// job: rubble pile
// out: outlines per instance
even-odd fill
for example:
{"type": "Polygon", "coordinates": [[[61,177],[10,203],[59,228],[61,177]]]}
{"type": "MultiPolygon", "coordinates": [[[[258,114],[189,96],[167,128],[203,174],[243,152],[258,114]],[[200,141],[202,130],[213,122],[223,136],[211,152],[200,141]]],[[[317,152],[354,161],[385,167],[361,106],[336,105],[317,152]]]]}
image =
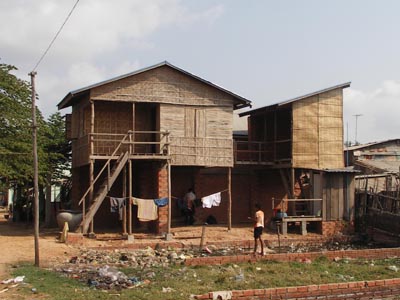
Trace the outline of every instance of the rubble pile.
{"type": "Polygon", "coordinates": [[[82,249],[80,255],[70,258],[69,261],[53,267],[54,270],[68,277],[76,279],[87,283],[89,287],[106,290],[131,288],[150,283],[155,274],[152,270],[167,267],[173,264],[180,264],[194,255],[187,250],[179,253],[172,249],[153,250],[149,247],[143,250],[115,250],[111,251],[82,249]],[[118,270],[124,268],[129,268],[138,271],[137,273],[141,274],[141,278],[134,276],[130,277],[118,270]]]}
{"type": "MultiPolygon", "coordinates": [[[[118,290],[137,287],[150,283],[155,279],[157,270],[161,270],[170,266],[183,264],[186,259],[192,258],[198,256],[221,256],[243,254],[250,253],[252,249],[248,249],[237,247],[231,247],[219,248],[213,245],[208,245],[201,251],[194,249],[183,249],[177,250],[172,248],[155,250],[150,247],[139,250],[120,249],[108,250],[81,249],[79,256],[73,257],[67,261],[53,267],[52,269],[68,277],[76,279],[86,283],[91,288],[106,290],[118,290]],[[128,276],[119,270],[128,268],[130,273],[137,276],[128,276]]],[[[366,245],[360,245],[348,243],[342,243],[335,241],[331,241],[327,243],[317,243],[313,245],[292,244],[286,247],[267,249],[270,253],[277,252],[289,252],[287,253],[354,249],[365,248],[366,245]]]]}

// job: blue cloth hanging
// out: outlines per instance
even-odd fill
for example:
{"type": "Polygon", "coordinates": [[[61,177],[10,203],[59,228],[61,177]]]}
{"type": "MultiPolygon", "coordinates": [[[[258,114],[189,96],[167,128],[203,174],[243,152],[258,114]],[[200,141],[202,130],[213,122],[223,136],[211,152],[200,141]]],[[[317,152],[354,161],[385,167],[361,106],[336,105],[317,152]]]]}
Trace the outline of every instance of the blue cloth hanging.
{"type": "Polygon", "coordinates": [[[169,201],[168,202],[168,197],[162,197],[164,198],[154,199],[154,201],[155,205],[159,207],[162,207],[167,205],[169,201]]]}

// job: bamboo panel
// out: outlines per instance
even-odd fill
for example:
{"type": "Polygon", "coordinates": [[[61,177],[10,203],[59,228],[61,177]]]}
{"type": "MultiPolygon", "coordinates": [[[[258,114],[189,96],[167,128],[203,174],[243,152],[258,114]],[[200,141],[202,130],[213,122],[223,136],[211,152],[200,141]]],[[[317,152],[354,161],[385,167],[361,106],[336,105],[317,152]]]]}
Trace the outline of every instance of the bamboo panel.
{"type": "Polygon", "coordinates": [[[332,155],[322,154],[320,157],[319,164],[319,168],[322,169],[332,169],[343,168],[344,166],[344,159],[343,155],[338,155],[336,154],[332,155]]]}
{"type": "Polygon", "coordinates": [[[325,154],[339,154],[343,153],[343,146],[342,141],[332,141],[330,142],[320,142],[319,144],[320,150],[319,148],[320,153],[325,154]]]}
{"type": "Polygon", "coordinates": [[[166,130],[170,131],[172,135],[177,136],[185,136],[185,108],[181,106],[165,105],[160,105],[160,131],[166,131],[166,130]]]}
{"type": "Polygon", "coordinates": [[[186,107],[185,110],[185,128],[184,126],[185,132],[185,137],[194,137],[195,135],[195,127],[196,117],[196,113],[195,109],[190,107],[186,107]]]}
{"type": "Polygon", "coordinates": [[[293,130],[300,130],[308,128],[309,129],[314,129],[318,128],[318,118],[317,116],[313,117],[303,118],[298,118],[294,116],[293,119],[293,130]]]}
{"type": "Polygon", "coordinates": [[[343,128],[339,127],[334,127],[332,128],[320,128],[319,131],[319,141],[322,142],[337,141],[341,143],[342,143],[342,140],[343,128]]]}
{"type": "Polygon", "coordinates": [[[319,120],[319,128],[343,128],[342,123],[343,123],[341,117],[320,117],[319,120]]]}
{"type": "Polygon", "coordinates": [[[204,106],[232,106],[232,101],[235,101],[234,97],[178,71],[166,66],[162,67],[121,79],[117,81],[97,87],[92,90],[92,99],[128,101],[135,101],[139,98],[141,102],[150,102],[180,104],[186,104],[204,106]]]}
{"type": "Polygon", "coordinates": [[[72,153],[75,153],[72,157],[72,168],[78,167],[89,163],[89,144],[88,136],[83,137],[76,140],[72,141],[72,153]]]}
{"type": "Polygon", "coordinates": [[[207,135],[206,127],[205,110],[203,109],[196,109],[195,112],[195,119],[196,117],[195,126],[195,136],[198,137],[206,137],[207,135]]]}
{"type": "Polygon", "coordinates": [[[212,166],[233,166],[233,144],[232,140],[201,138],[193,138],[171,137],[171,145],[170,152],[172,159],[172,165],[212,166]]]}
{"type": "Polygon", "coordinates": [[[79,111],[78,111],[74,109],[73,110],[71,118],[72,119],[71,124],[71,136],[74,138],[78,138],[79,136],[79,111]]]}
{"type": "Polygon", "coordinates": [[[322,117],[341,117],[343,112],[342,107],[343,106],[335,105],[322,105],[322,103],[319,107],[319,116],[322,117]]]}
{"type": "Polygon", "coordinates": [[[337,98],[342,98],[343,92],[342,93],[342,88],[340,88],[332,90],[319,94],[319,98],[332,98],[330,99],[337,98]]]}
{"type": "Polygon", "coordinates": [[[303,154],[312,154],[316,156],[318,155],[318,141],[313,141],[315,142],[309,142],[305,143],[301,142],[297,143],[293,143],[293,156],[298,155],[296,156],[300,156],[303,154]]]}
{"type": "Polygon", "coordinates": [[[222,107],[218,109],[212,108],[207,109],[206,114],[206,127],[207,127],[206,131],[208,137],[217,138],[231,138],[232,134],[233,126],[233,121],[232,116],[233,112],[232,107],[222,107]]]}
{"type": "Polygon", "coordinates": [[[318,98],[316,97],[311,97],[305,99],[301,101],[295,102],[293,104],[293,118],[294,120],[298,118],[306,118],[311,117],[318,116],[318,98]]]}
{"type": "Polygon", "coordinates": [[[318,157],[317,157],[314,155],[308,155],[304,154],[300,156],[293,156],[293,167],[296,168],[303,168],[318,169],[319,167],[319,162],[318,157]]]}
{"type": "MultiPolygon", "coordinates": [[[[96,101],[94,107],[95,105],[95,120],[94,129],[95,133],[115,133],[122,134],[126,133],[130,130],[132,130],[132,108],[129,104],[125,103],[120,103],[116,106],[115,103],[109,102],[96,101]]],[[[90,110],[85,117],[88,126],[90,126],[90,110]]]]}
{"type": "Polygon", "coordinates": [[[306,129],[298,130],[300,129],[294,130],[293,131],[293,143],[299,143],[312,141],[317,142],[318,140],[318,132],[314,129],[313,129],[309,128],[311,129],[306,129]]]}

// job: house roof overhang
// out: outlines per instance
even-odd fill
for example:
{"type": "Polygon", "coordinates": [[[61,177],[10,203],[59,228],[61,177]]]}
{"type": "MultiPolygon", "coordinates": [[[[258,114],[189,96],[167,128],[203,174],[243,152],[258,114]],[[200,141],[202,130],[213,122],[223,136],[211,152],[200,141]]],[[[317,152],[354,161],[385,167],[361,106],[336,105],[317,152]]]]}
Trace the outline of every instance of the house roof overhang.
{"type": "Polygon", "coordinates": [[[247,107],[251,107],[251,101],[238,95],[215,84],[191,73],[184,70],[173,65],[167,61],[165,61],[158,64],[129,73],[106,80],[86,87],[69,92],[59,103],[57,106],[59,110],[73,105],[77,103],[81,99],[85,96],[89,94],[91,89],[110,83],[151,70],[155,69],[160,67],[167,66],[176,70],[193,78],[202,82],[227,94],[235,98],[234,109],[241,109],[247,107]]]}
{"type": "Polygon", "coordinates": [[[241,117],[249,115],[254,115],[270,111],[273,111],[286,106],[294,102],[298,101],[320,94],[331,91],[337,89],[342,89],[350,87],[351,83],[352,82],[347,82],[342,84],[341,84],[320,90],[298,97],[288,100],[284,101],[274,104],[255,109],[240,113],[239,116],[241,117]]]}

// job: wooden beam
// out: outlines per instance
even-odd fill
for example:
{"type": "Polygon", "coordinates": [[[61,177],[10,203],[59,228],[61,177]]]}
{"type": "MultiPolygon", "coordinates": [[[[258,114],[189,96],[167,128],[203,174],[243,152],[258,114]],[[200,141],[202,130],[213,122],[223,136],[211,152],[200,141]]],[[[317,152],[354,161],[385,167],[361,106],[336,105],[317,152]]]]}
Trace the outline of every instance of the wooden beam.
{"type": "MultiPolygon", "coordinates": [[[[123,179],[122,192],[122,196],[126,201],[126,191],[127,187],[126,183],[127,179],[127,175],[126,164],[123,169],[123,179]]],[[[123,211],[122,230],[124,235],[128,234],[127,233],[127,214],[126,205],[123,206],[123,211]]]]}
{"type": "Polygon", "coordinates": [[[129,184],[128,209],[128,234],[131,235],[132,233],[132,204],[131,200],[132,196],[132,162],[133,161],[129,160],[129,180],[129,184]]]}
{"type": "Polygon", "coordinates": [[[167,234],[170,234],[171,232],[171,210],[172,201],[171,196],[171,167],[170,160],[167,161],[168,177],[168,215],[167,230],[167,234]]]}
{"type": "Polygon", "coordinates": [[[228,167],[228,230],[231,230],[232,228],[232,205],[231,188],[231,167],[228,167]]]}
{"type": "MultiPolygon", "coordinates": [[[[90,125],[90,154],[89,156],[93,155],[94,151],[94,145],[93,134],[95,130],[95,112],[94,101],[90,101],[91,114],[90,125]]],[[[90,159],[90,168],[89,173],[90,183],[89,202],[91,206],[93,202],[94,187],[93,185],[94,183],[94,165],[95,161],[92,159],[90,159]]],[[[94,236],[94,217],[92,221],[90,224],[90,235],[94,236]]]]}

